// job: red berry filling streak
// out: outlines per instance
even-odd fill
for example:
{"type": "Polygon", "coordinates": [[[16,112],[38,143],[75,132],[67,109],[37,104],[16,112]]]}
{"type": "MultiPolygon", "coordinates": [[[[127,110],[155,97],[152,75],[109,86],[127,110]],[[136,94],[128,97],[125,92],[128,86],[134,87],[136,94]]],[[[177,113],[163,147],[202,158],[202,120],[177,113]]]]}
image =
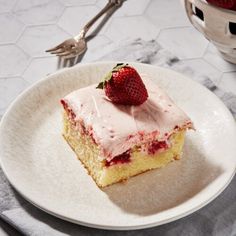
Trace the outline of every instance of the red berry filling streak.
{"type": "MultiPolygon", "coordinates": [[[[129,150],[121,154],[116,156],[110,161],[106,160],[105,165],[106,167],[110,167],[110,166],[118,164],[122,164],[131,162],[131,150],[129,150]]],[[[147,152],[149,155],[153,155],[157,153],[158,152],[166,150],[169,147],[166,141],[158,141],[156,140],[147,145],[147,152]]]]}
{"type": "Polygon", "coordinates": [[[127,151],[121,154],[116,156],[110,161],[107,161],[106,159],[105,166],[108,167],[113,165],[120,164],[129,163],[131,161],[130,156],[131,158],[130,151],[130,150],[127,151]]]}
{"type": "Polygon", "coordinates": [[[87,127],[87,130],[86,127],[84,125],[83,121],[75,121],[76,116],[72,109],[70,108],[64,100],[61,100],[61,104],[62,104],[68,116],[73,127],[77,130],[83,135],[85,135],[85,134],[90,136],[94,144],[97,144],[94,138],[93,134],[93,130],[91,126],[87,127]]]}
{"type": "Polygon", "coordinates": [[[166,150],[168,147],[167,143],[165,142],[167,141],[158,141],[156,140],[152,142],[148,147],[148,153],[149,155],[153,155],[157,152],[162,150],[166,150]]]}
{"type": "MultiPolygon", "coordinates": [[[[146,146],[145,150],[149,155],[153,155],[157,153],[158,152],[166,150],[169,147],[166,141],[160,141],[154,140],[146,146]]],[[[131,150],[129,150],[117,156],[116,156],[109,161],[107,159],[105,162],[105,166],[108,167],[118,164],[123,164],[131,162],[131,150]]],[[[70,107],[68,106],[64,100],[61,100],[61,102],[70,120],[71,124],[75,127],[76,127],[77,123],[75,120],[76,115],[74,113],[70,107]]],[[[92,127],[89,127],[86,129],[83,123],[84,122],[79,122],[79,132],[84,135],[86,135],[85,134],[90,136],[94,144],[98,145],[97,144],[93,136],[93,132],[92,127]]]]}

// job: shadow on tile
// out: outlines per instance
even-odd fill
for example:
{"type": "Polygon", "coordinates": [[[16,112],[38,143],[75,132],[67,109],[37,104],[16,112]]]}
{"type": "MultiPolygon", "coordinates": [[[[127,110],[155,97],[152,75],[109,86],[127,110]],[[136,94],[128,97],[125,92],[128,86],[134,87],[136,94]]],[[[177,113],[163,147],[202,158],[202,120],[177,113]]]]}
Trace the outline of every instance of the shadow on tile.
{"type": "MultiPolygon", "coordinates": [[[[111,8],[111,10],[107,12],[101,21],[97,26],[86,38],[86,40],[87,42],[91,40],[98,35],[98,34],[102,29],[106,23],[116,10],[120,8],[123,5],[114,8],[111,8]]],[[[73,58],[64,59],[60,57],[59,56],[58,61],[57,68],[59,69],[67,67],[71,67],[79,63],[80,63],[83,58],[84,55],[88,49],[84,52],[84,53],[78,56],[72,57],[73,58]]],[[[122,4],[126,1],[128,0],[122,0],[122,4]]],[[[102,48],[101,49],[102,51],[102,48]]]]}
{"type": "Polygon", "coordinates": [[[79,61],[80,63],[82,59],[87,50],[84,53],[78,56],[77,56],[70,58],[65,58],[65,59],[61,57],[58,57],[57,60],[58,60],[57,65],[57,69],[63,69],[61,68],[71,67],[79,63],[79,61]]]}

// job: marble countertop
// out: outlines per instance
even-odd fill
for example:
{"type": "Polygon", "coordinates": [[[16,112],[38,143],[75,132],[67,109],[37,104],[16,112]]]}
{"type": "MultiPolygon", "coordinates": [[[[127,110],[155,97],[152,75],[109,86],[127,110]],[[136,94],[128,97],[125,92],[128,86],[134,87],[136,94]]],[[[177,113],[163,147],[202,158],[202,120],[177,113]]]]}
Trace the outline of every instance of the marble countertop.
{"type": "MultiPolygon", "coordinates": [[[[0,0],[0,75],[0,119],[11,102],[18,94],[30,85],[48,74],[57,70],[57,58],[49,54],[45,53],[45,50],[78,33],[84,24],[92,17],[106,4],[107,0],[4,0],[0,0]]],[[[187,64],[199,71],[210,76],[221,89],[232,92],[236,94],[236,65],[231,64],[223,60],[218,53],[215,47],[210,43],[198,32],[193,27],[188,20],[182,7],[180,1],[176,0],[127,0],[120,9],[117,10],[107,22],[95,38],[88,42],[88,50],[83,58],[83,62],[88,62],[96,60],[96,55],[105,45],[128,38],[142,38],[146,40],[156,39],[161,45],[169,50],[187,64]]]]}

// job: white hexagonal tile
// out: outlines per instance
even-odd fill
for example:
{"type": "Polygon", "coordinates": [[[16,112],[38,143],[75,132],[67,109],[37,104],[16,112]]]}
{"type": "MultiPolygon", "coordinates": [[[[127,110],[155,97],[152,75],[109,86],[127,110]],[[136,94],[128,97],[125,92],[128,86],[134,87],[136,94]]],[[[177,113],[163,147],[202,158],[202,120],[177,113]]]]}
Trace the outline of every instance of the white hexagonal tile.
{"type": "Polygon", "coordinates": [[[96,3],[96,0],[60,0],[60,2],[66,6],[78,6],[87,5],[91,5],[96,3]]]}
{"type": "Polygon", "coordinates": [[[0,25],[3,26],[8,26],[6,27],[0,27],[0,43],[7,43],[16,41],[16,40],[24,28],[24,24],[18,21],[13,15],[9,13],[5,13],[5,14],[0,15],[0,25]]]}
{"type": "Polygon", "coordinates": [[[28,66],[23,75],[23,77],[27,82],[31,84],[35,82],[44,77],[50,73],[55,72],[57,69],[57,57],[55,56],[56,57],[40,58],[34,58],[31,62],[29,66],[28,66]]]}
{"type": "Polygon", "coordinates": [[[28,85],[29,84],[20,77],[15,77],[13,78],[0,78],[0,115],[2,115],[10,103],[15,99],[17,95],[25,89],[28,85]]]}
{"type": "Polygon", "coordinates": [[[209,77],[217,86],[222,75],[222,72],[218,70],[202,59],[191,59],[189,60],[184,60],[185,65],[189,66],[190,67],[199,74],[200,74],[204,75],[208,77],[209,77]]]}
{"type": "Polygon", "coordinates": [[[208,45],[208,41],[197,31],[192,27],[185,27],[181,28],[175,28],[163,30],[160,33],[158,37],[158,41],[161,45],[163,48],[167,49],[173,53],[175,55],[181,59],[196,58],[202,57],[208,45]]]}
{"type": "Polygon", "coordinates": [[[146,10],[145,12],[145,16],[149,18],[152,22],[155,25],[159,28],[163,29],[168,27],[189,26],[190,24],[189,20],[188,20],[185,12],[184,9],[179,0],[153,0],[149,5],[146,10]]]}
{"type": "Polygon", "coordinates": [[[146,41],[142,39],[138,38],[134,39],[132,39],[119,41],[115,42],[111,42],[104,46],[95,56],[95,60],[102,61],[123,61],[124,59],[127,61],[137,61],[145,63],[156,62],[154,58],[154,57],[156,53],[160,48],[158,44],[154,40],[146,41]]]}
{"type": "Polygon", "coordinates": [[[0,79],[1,77],[14,76],[20,76],[23,72],[29,63],[30,61],[30,56],[28,55],[15,45],[5,45],[0,47],[0,62],[1,60],[0,67],[0,79]]]}
{"type": "Polygon", "coordinates": [[[219,87],[225,91],[234,93],[236,96],[236,72],[231,72],[227,73],[224,73],[222,77],[221,78],[219,85],[219,87]]]}
{"type": "Polygon", "coordinates": [[[236,65],[235,65],[224,60],[217,49],[213,44],[209,44],[209,46],[206,51],[204,55],[204,59],[210,64],[214,66],[220,70],[220,71],[225,72],[231,72],[236,71],[236,65]]]}
{"type": "Polygon", "coordinates": [[[99,59],[103,53],[103,48],[110,43],[111,43],[111,40],[110,40],[106,37],[102,35],[97,35],[97,36],[92,39],[93,40],[88,41],[87,46],[88,48],[83,58],[83,62],[95,61],[99,59]]]}
{"type": "MultiPolygon", "coordinates": [[[[66,9],[63,14],[58,23],[60,27],[61,27],[66,31],[73,35],[77,35],[85,24],[93,17],[99,12],[99,8],[95,6],[89,5],[90,6],[71,7],[66,8],[66,9]]],[[[92,31],[91,29],[90,32],[92,31]]]]}
{"type": "MultiPolygon", "coordinates": [[[[152,0],[138,0],[138,2],[137,4],[137,0],[126,0],[128,1],[124,1],[121,7],[116,10],[112,17],[121,17],[129,16],[142,15],[147,7],[151,1],[152,0]]],[[[103,8],[106,5],[107,1],[105,0],[98,0],[96,4],[99,8],[103,8]]]]}
{"type": "Polygon", "coordinates": [[[26,29],[21,36],[17,44],[28,53],[32,56],[49,56],[50,54],[45,52],[45,50],[53,47],[57,45],[66,39],[72,37],[67,33],[62,30],[62,29],[55,25],[46,25],[42,26],[31,26],[26,28],[26,29]]]}
{"type": "Polygon", "coordinates": [[[15,5],[16,1],[17,0],[7,0],[9,1],[4,0],[0,0],[0,13],[9,12],[10,12],[14,5],[15,5]]]}
{"type": "Polygon", "coordinates": [[[18,0],[17,4],[16,5],[13,10],[14,10],[14,14],[22,21],[27,24],[36,24],[49,23],[53,23],[57,22],[57,21],[61,15],[65,7],[59,2],[56,0],[43,0],[39,1],[25,0],[18,0]]]}
{"type": "Polygon", "coordinates": [[[125,39],[126,38],[141,38],[145,40],[155,39],[159,33],[159,29],[157,28],[150,22],[145,18],[141,16],[133,16],[131,17],[117,18],[113,18],[109,24],[104,30],[104,34],[112,40],[116,41],[125,39]]]}

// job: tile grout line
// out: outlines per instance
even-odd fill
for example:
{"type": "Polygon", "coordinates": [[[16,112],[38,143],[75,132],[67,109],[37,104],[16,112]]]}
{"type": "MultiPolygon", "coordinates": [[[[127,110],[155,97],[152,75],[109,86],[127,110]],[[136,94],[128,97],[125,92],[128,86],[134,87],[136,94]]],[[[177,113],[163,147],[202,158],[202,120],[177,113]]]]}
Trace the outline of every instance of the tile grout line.
{"type": "Polygon", "coordinates": [[[16,0],[14,4],[11,9],[11,12],[14,12],[14,8],[15,9],[18,2],[18,0],[16,0]]]}
{"type": "Polygon", "coordinates": [[[64,7],[62,12],[55,23],[57,26],[60,19],[61,19],[67,8],[68,7],[64,5],[59,1],[63,6],[64,7]]]}
{"type": "MultiPolygon", "coordinates": [[[[174,27],[170,27],[160,28],[160,33],[159,34],[164,31],[167,30],[180,29],[189,28],[189,29],[193,28],[194,30],[194,27],[190,26],[178,26],[174,27]]],[[[157,38],[156,39],[157,41],[157,38]]]]}
{"type": "Polygon", "coordinates": [[[66,30],[58,24],[55,25],[65,33],[72,37],[74,36],[66,30]]]}
{"type": "Polygon", "coordinates": [[[24,26],[21,32],[16,39],[15,38],[14,44],[18,44],[17,43],[20,39],[25,31],[26,31],[27,27],[24,23],[24,26]]]}
{"type": "MultiPolygon", "coordinates": [[[[216,69],[222,73],[227,73],[236,72],[236,68],[235,66],[235,70],[229,71],[225,71],[219,70],[212,62],[211,64],[208,60],[207,61],[203,55],[203,60],[207,63],[212,66],[216,69]]],[[[225,61],[228,63],[230,62],[225,61]]],[[[224,60],[223,57],[222,59],[224,60]]],[[[219,54],[219,56],[220,56],[220,55],[219,54]]]]}
{"type": "Polygon", "coordinates": [[[147,10],[150,5],[152,1],[153,0],[150,0],[146,6],[143,12],[143,15],[146,15],[147,10]]]}
{"type": "MultiPolygon", "coordinates": [[[[223,72],[214,65],[210,64],[207,60],[206,61],[203,55],[202,60],[210,66],[211,66],[215,69],[222,74],[223,73],[225,72],[223,72]]],[[[209,41],[209,43],[210,43],[210,42],[209,41]]],[[[205,55],[205,54],[204,53],[204,55],[205,55]]]]}

